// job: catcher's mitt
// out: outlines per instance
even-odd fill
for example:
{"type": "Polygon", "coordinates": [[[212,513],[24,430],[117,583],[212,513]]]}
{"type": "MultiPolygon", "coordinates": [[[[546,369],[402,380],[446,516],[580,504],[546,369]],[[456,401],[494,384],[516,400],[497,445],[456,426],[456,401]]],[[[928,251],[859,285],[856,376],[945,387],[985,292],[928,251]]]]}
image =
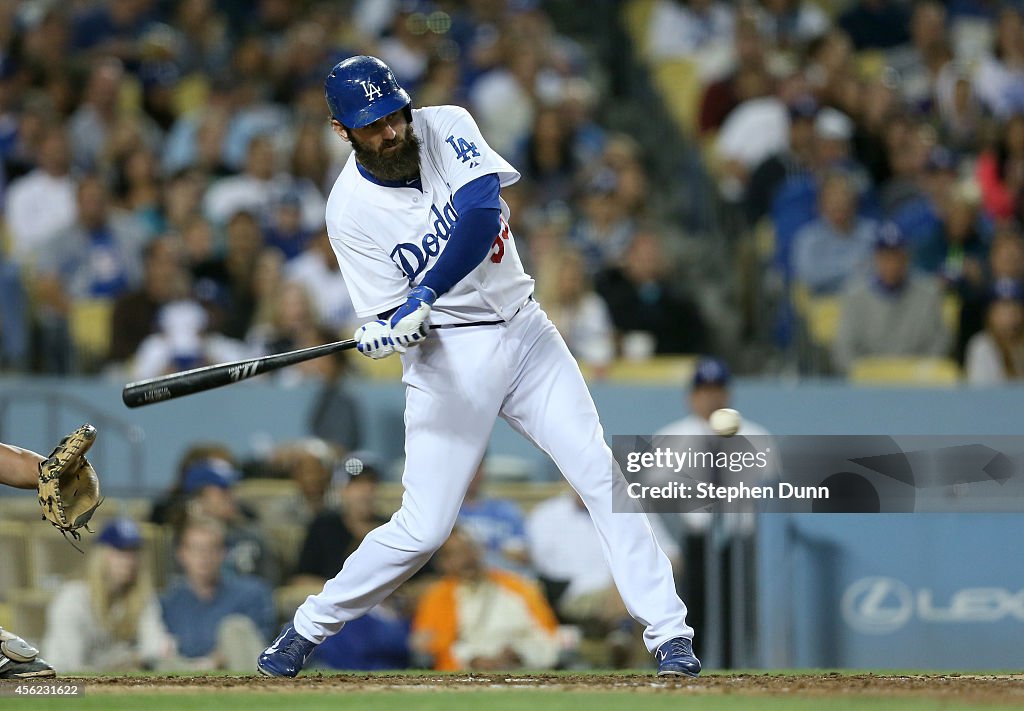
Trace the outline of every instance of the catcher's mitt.
{"type": "Polygon", "coordinates": [[[102,501],[97,473],[84,456],[95,440],[97,432],[93,425],[85,424],[67,436],[60,442],[47,459],[39,464],[38,498],[44,520],[48,520],[66,536],[70,534],[76,540],[81,537],[77,530],[84,527],[91,533],[87,524],[102,501]]]}

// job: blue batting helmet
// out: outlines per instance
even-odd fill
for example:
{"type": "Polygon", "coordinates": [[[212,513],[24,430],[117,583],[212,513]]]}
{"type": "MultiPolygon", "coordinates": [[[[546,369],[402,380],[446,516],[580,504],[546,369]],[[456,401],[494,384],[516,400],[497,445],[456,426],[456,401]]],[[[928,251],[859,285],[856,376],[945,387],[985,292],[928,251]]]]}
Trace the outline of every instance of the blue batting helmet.
{"type": "Polygon", "coordinates": [[[408,94],[398,83],[391,69],[378,58],[367,56],[355,56],[341,61],[334,67],[325,80],[325,96],[333,118],[348,128],[361,128],[381,118],[410,104],[411,100],[408,94]]]}

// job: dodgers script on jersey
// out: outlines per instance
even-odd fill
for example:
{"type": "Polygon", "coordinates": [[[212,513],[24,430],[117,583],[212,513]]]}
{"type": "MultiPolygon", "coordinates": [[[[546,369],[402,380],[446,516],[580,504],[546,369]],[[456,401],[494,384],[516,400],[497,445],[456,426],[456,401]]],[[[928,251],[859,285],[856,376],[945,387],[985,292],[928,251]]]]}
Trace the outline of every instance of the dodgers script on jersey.
{"type": "MultiPolygon", "coordinates": [[[[517,181],[520,175],[510,164],[487,145],[470,113],[459,107],[445,106],[414,109],[412,127],[421,140],[420,185],[406,188],[386,187],[370,181],[359,172],[352,154],[330,193],[326,213],[328,232],[358,316],[368,319],[404,304],[411,286],[418,284],[444,250],[457,216],[451,197],[466,184],[486,174],[497,174],[502,188],[517,181]]],[[[508,225],[509,209],[501,200],[501,229],[486,260],[433,304],[430,323],[439,325],[511,318],[533,293],[534,282],[525,272],[508,225]]]]}

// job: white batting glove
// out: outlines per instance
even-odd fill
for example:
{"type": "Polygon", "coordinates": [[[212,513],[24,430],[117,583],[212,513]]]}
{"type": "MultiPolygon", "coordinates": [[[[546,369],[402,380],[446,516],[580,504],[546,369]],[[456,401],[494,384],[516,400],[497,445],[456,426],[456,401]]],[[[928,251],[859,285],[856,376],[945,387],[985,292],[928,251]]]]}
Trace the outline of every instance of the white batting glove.
{"type": "Polygon", "coordinates": [[[365,324],[355,331],[354,338],[357,342],[357,350],[364,355],[373,359],[380,359],[388,357],[394,353],[395,349],[391,339],[390,328],[384,320],[378,320],[365,324]]]}
{"type": "Polygon", "coordinates": [[[402,306],[391,316],[390,323],[392,344],[399,352],[404,352],[406,348],[416,345],[426,338],[428,332],[426,323],[431,311],[431,305],[437,297],[433,290],[424,286],[416,286],[410,293],[406,303],[402,306]]]}

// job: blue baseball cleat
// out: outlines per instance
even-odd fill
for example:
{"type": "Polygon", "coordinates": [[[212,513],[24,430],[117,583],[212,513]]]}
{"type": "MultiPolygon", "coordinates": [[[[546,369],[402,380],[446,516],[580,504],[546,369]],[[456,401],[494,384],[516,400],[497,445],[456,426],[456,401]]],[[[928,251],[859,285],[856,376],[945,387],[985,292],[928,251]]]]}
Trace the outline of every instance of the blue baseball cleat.
{"type": "Polygon", "coordinates": [[[658,676],[684,676],[697,677],[701,671],[701,663],[693,653],[691,640],[683,637],[677,637],[662,644],[655,652],[655,657],[658,662],[658,676]]]}
{"type": "Polygon", "coordinates": [[[294,628],[293,623],[288,623],[283,629],[280,635],[259,657],[257,663],[259,672],[265,676],[280,677],[294,677],[299,673],[317,645],[301,636],[294,628]]]}

